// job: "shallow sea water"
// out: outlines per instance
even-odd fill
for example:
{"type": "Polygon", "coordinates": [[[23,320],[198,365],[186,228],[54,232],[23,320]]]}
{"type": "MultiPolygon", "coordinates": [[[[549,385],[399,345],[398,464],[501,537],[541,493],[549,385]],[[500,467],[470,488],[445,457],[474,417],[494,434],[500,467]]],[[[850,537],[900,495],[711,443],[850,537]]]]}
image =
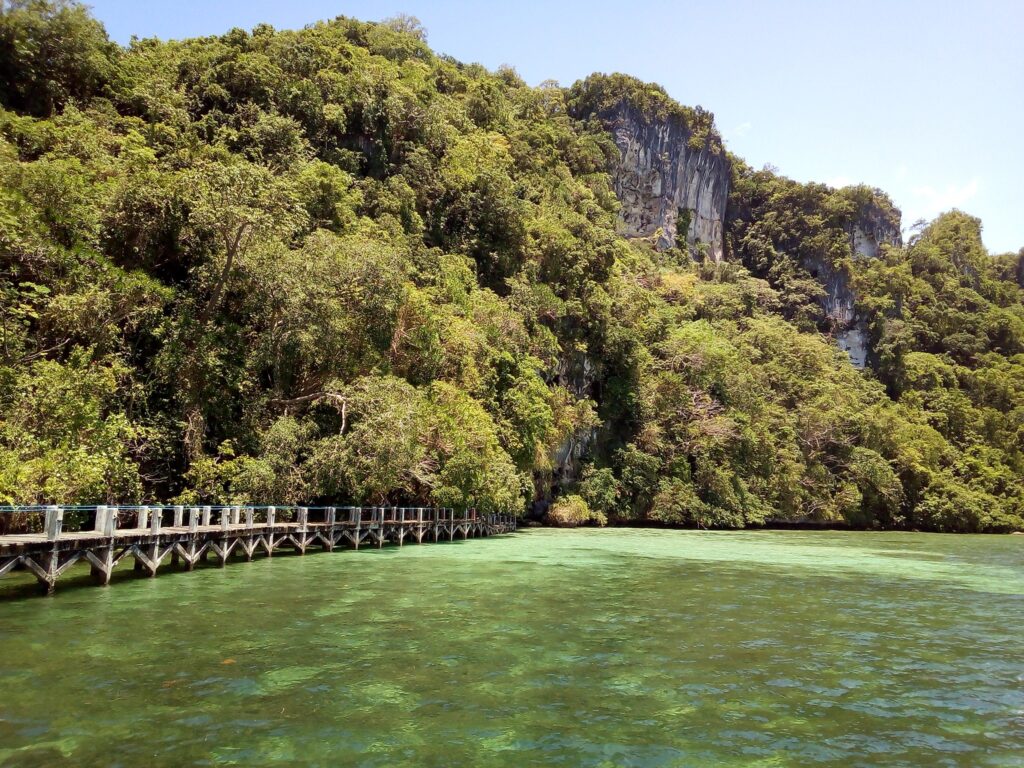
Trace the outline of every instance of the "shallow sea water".
{"type": "Polygon", "coordinates": [[[0,580],[0,766],[360,765],[369,766],[1024,766],[1024,538],[832,532],[711,532],[628,530],[534,531],[455,543],[280,557],[146,579],[126,573],[107,589],[61,584],[55,598],[29,596],[22,576],[0,580]]]}

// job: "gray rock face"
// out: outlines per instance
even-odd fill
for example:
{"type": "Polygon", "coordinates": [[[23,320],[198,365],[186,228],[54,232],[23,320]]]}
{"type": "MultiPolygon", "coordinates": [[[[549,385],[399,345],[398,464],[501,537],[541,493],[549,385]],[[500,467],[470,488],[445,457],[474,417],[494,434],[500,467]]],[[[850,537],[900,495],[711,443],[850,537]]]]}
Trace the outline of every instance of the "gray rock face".
{"type": "MultiPolygon", "coordinates": [[[[576,479],[581,461],[586,456],[597,437],[597,429],[591,429],[569,435],[556,449],[552,458],[553,475],[557,484],[564,485],[576,479]]],[[[585,354],[569,354],[558,361],[557,380],[560,385],[566,387],[577,399],[595,398],[594,388],[598,378],[598,370],[592,358],[585,354]]]]}
{"type": "Polygon", "coordinates": [[[852,365],[856,368],[862,370],[866,367],[868,354],[868,341],[866,325],[862,321],[852,326],[841,330],[836,334],[836,340],[839,347],[848,354],[852,365]]]}
{"type": "Polygon", "coordinates": [[[849,228],[852,252],[855,258],[877,258],[880,254],[882,244],[898,245],[902,244],[902,239],[898,221],[893,221],[890,215],[877,206],[866,206],[849,228]]]}
{"type": "MultiPolygon", "coordinates": [[[[852,290],[847,272],[843,269],[836,269],[830,264],[820,261],[814,261],[804,265],[822,285],[826,292],[822,305],[839,347],[848,353],[852,364],[862,370],[867,363],[868,343],[866,324],[856,311],[856,297],[852,290]]],[[[859,258],[873,258],[876,256],[862,253],[859,258]]]]}
{"type": "Polygon", "coordinates": [[[660,250],[675,246],[681,223],[686,223],[685,239],[690,244],[706,243],[708,255],[716,261],[723,259],[723,225],[729,190],[729,163],[724,153],[717,154],[705,148],[695,149],[688,145],[693,133],[681,118],[671,117],[664,120],[650,120],[632,105],[622,101],[617,108],[601,116],[613,136],[620,153],[620,160],[612,175],[615,191],[622,206],[619,217],[620,231],[628,237],[656,238],[656,247],[660,250]]]}
{"type": "MultiPolygon", "coordinates": [[[[845,268],[817,260],[803,264],[827,291],[823,301],[823,309],[836,337],[838,345],[849,354],[852,364],[861,370],[866,366],[869,351],[866,321],[856,310],[856,296],[850,283],[850,277],[845,268]]],[[[865,205],[848,227],[851,252],[855,259],[866,259],[879,258],[882,244],[901,245],[902,241],[898,219],[894,221],[891,215],[878,206],[865,205]]]]}

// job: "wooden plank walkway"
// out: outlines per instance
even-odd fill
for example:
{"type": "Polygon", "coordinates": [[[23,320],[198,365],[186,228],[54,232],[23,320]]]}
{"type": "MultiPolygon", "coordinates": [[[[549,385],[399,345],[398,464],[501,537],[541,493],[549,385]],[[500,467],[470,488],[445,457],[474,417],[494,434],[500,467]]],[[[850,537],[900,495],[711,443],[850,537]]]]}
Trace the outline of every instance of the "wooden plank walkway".
{"type": "Polygon", "coordinates": [[[292,508],[231,506],[215,507],[77,507],[73,510],[93,519],[92,530],[66,531],[63,527],[65,509],[52,506],[45,509],[44,532],[0,536],[0,577],[18,568],[32,572],[47,593],[53,592],[60,577],[75,563],[86,561],[97,584],[108,585],[115,567],[127,558],[134,560],[134,569],[155,576],[166,560],[192,570],[198,563],[212,557],[223,567],[233,555],[251,561],[256,554],[272,555],[283,548],[304,554],[310,547],[328,551],[345,546],[356,549],[363,545],[382,547],[387,541],[401,547],[405,543],[475,538],[516,531],[516,518],[506,515],[478,515],[474,509],[458,515],[450,508],[328,507],[302,507],[292,508]],[[122,521],[135,527],[120,527],[122,521]]]}

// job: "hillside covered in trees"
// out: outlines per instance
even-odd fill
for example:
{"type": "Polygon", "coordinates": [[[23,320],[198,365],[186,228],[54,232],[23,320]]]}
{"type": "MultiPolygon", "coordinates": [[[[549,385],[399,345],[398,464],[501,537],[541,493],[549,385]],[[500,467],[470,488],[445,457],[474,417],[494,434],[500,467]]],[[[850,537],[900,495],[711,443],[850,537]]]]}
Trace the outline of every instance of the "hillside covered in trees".
{"type": "Polygon", "coordinates": [[[539,515],[549,507],[566,524],[595,520],[729,527],[804,521],[951,531],[1003,531],[1024,528],[1024,253],[993,256],[984,251],[979,220],[953,210],[899,241],[899,211],[877,190],[796,183],[770,170],[756,171],[727,153],[708,112],[675,104],[660,88],[619,75],[530,88],[511,68],[493,72],[431,52],[415,19],[368,24],[343,17],[294,32],[262,27],[185,41],[138,40],[122,49],[79,4],[14,0],[0,14],[0,503],[181,501],[435,504],[539,515]],[[629,120],[674,120],[708,171],[723,175],[724,218],[700,207],[672,209],[649,237],[646,208],[637,214],[636,232],[623,232],[621,154],[607,122],[628,107],[629,120]],[[858,254],[859,222],[871,214],[880,232],[869,258],[858,254]],[[852,328],[865,352],[862,371],[836,341],[852,328]],[[693,233],[721,233],[721,259],[693,233]]]}

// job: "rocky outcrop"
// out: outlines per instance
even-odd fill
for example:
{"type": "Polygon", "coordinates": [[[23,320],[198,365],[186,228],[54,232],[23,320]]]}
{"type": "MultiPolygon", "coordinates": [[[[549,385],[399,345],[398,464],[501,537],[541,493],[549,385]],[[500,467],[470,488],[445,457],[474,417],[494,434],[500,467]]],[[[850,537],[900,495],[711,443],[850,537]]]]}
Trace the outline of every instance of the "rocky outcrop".
{"type": "MultiPolygon", "coordinates": [[[[866,320],[857,312],[856,299],[847,270],[842,265],[835,266],[823,260],[803,264],[821,283],[826,292],[823,302],[823,308],[841,349],[847,352],[853,365],[862,369],[867,365],[869,347],[866,320]]],[[[847,228],[850,239],[851,255],[856,259],[872,259],[880,256],[882,246],[886,244],[898,246],[902,244],[899,211],[871,200],[862,203],[847,228]]]]}
{"type": "MultiPolygon", "coordinates": [[[[582,459],[587,455],[597,436],[597,429],[587,429],[570,434],[556,449],[552,458],[553,480],[558,485],[570,484],[576,479],[582,459]]],[[[586,354],[570,354],[561,358],[558,365],[556,380],[559,385],[564,387],[578,399],[596,399],[595,387],[599,378],[599,373],[594,360],[586,354]]]]}
{"type": "Polygon", "coordinates": [[[878,258],[883,244],[900,245],[902,241],[898,211],[895,217],[892,211],[886,210],[877,204],[871,203],[862,206],[857,216],[848,228],[852,253],[855,258],[878,258]]]}
{"type": "MultiPolygon", "coordinates": [[[[805,261],[804,266],[814,278],[820,282],[825,291],[822,304],[826,319],[834,334],[838,345],[849,354],[852,364],[860,369],[866,366],[868,352],[868,345],[865,321],[856,312],[856,297],[852,289],[848,272],[842,267],[835,267],[826,261],[805,261]]],[[[873,258],[874,256],[861,255],[862,258],[873,258]]]]}
{"type": "Polygon", "coordinates": [[[730,176],[728,159],[720,148],[707,142],[693,142],[693,133],[681,116],[650,119],[626,100],[615,107],[599,115],[613,137],[620,154],[619,161],[613,171],[614,189],[620,202],[619,229],[626,237],[653,238],[659,251],[672,247],[684,236],[687,243],[694,246],[705,243],[708,256],[716,261],[723,259],[723,231],[730,176]]]}

